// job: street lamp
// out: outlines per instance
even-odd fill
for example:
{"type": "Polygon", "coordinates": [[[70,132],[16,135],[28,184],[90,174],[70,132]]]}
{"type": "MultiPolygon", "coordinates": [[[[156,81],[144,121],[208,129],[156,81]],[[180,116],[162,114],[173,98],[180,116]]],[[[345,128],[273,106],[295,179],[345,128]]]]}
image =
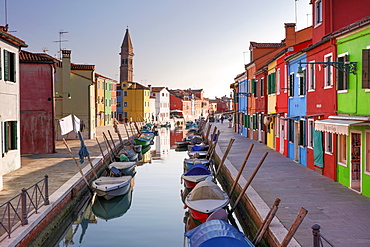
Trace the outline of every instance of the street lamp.
{"type": "Polygon", "coordinates": [[[303,77],[304,75],[303,69],[302,68],[302,64],[322,64],[324,68],[328,66],[331,66],[345,73],[351,73],[355,75],[356,75],[357,66],[357,62],[332,62],[326,61],[328,62],[299,62],[298,70],[297,73],[297,77],[303,77]]]}

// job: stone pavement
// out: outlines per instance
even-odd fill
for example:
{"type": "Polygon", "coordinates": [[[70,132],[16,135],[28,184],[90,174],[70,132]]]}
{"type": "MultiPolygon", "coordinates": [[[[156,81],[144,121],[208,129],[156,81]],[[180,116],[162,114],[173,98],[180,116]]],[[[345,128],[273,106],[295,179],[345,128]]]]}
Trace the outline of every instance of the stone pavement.
{"type": "Polygon", "coordinates": [[[268,152],[266,159],[251,184],[252,187],[270,208],[277,197],[281,200],[276,216],[286,229],[289,229],[296,217],[301,207],[307,209],[308,213],[294,236],[301,246],[312,246],[312,225],[317,224],[321,226],[320,233],[336,247],[343,246],[370,246],[370,199],[355,192],[346,187],[299,164],[263,144],[240,135],[234,132],[233,128],[228,128],[228,124],[212,123],[212,127],[217,127],[221,132],[218,141],[218,145],[223,152],[227,149],[230,139],[235,139],[232,147],[227,158],[234,167],[239,171],[248,149],[253,142],[254,147],[242,174],[247,181],[264,153],[268,152]]]}
{"type": "MultiPolygon", "coordinates": [[[[43,179],[46,174],[49,176],[49,196],[77,173],[79,173],[78,169],[70,155],[63,141],[56,141],[56,153],[46,154],[23,155],[21,158],[21,168],[18,169],[7,174],[3,177],[4,188],[0,193],[0,205],[1,205],[21,192],[22,188],[28,188],[42,179],[43,179]]],[[[108,131],[110,132],[114,141],[119,141],[117,134],[114,131],[113,126],[103,126],[97,128],[97,132],[96,134],[103,151],[107,149],[104,143],[103,132],[104,132],[108,139],[111,140],[108,131]]],[[[96,139],[84,140],[84,141],[90,154],[90,159],[93,160],[102,154],[97,143],[96,139]]],[[[78,154],[80,147],[80,140],[67,140],[67,143],[77,161],[79,157],[78,154]]],[[[125,139],[127,135],[123,125],[119,125],[120,132],[123,139],[125,139]]],[[[90,166],[86,158],[84,163],[80,165],[81,169],[86,166],[90,166]]],[[[129,129],[129,134],[131,137],[131,130],[129,129]]]]}

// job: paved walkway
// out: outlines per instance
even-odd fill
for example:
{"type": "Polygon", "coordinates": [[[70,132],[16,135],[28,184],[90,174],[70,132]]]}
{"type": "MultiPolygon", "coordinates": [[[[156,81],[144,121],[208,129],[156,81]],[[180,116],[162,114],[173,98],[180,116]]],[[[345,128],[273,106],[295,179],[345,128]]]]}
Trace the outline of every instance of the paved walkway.
{"type": "Polygon", "coordinates": [[[251,185],[267,205],[272,206],[276,198],[280,198],[281,200],[277,214],[278,220],[289,230],[301,207],[307,209],[308,213],[302,223],[295,235],[296,240],[303,246],[312,246],[312,231],[311,226],[318,223],[321,227],[321,234],[337,247],[340,246],[370,246],[370,198],[360,195],[344,186],[305,167],[295,162],[265,145],[237,134],[233,130],[233,128],[228,128],[228,123],[212,123],[212,125],[218,128],[221,132],[218,142],[221,150],[225,151],[231,138],[235,140],[227,158],[235,168],[239,171],[248,149],[253,142],[254,147],[242,175],[247,181],[265,152],[269,152],[267,156],[251,185]]]}
{"type": "MultiPolygon", "coordinates": [[[[21,192],[22,188],[28,188],[42,179],[43,179],[46,174],[49,176],[49,192],[50,196],[54,192],[77,173],[80,173],[75,163],[71,157],[63,141],[56,141],[56,153],[46,154],[24,155],[21,158],[21,168],[18,169],[7,174],[3,177],[4,188],[0,193],[0,205],[1,205],[21,192]]],[[[113,126],[103,126],[97,128],[97,137],[103,150],[107,149],[104,143],[103,132],[104,132],[109,140],[111,140],[108,131],[110,132],[114,141],[119,141],[117,134],[114,131],[113,126]]],[[[84,140],[90,154],[90,158],[93,160],[102,154],[97,143],[96,139],[84,140]]],[[[78,154],[80,147],[80,140],[67,140],[67,143],[78,163],[78,154]]],[[[122,138],[126,138],[127,135],[123,125],[119,125],[120,131],[122,138]]],[[[79,167],[90,166],[87,160],[79,167]]],[[[128,130],[130,137],[131,135],[131,130],[128,130]]]]}

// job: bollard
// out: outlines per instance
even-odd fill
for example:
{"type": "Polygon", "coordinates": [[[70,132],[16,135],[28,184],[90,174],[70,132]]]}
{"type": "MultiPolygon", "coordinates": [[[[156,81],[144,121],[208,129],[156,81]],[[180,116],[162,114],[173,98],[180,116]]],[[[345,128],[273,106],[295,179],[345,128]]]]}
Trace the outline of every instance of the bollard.
{"type": "Polygon", "coordinates": [[[50,204],[48,190],[48,176],[46,173],[45,178],[45,183],[44,181],[45,187],[45,194],[44,205],[48,205],[50,204]]]}
{"type": "Polygon", "coordinates": [[[22,208],[21,222],[22,226],[28,224],[27,213],[26,197],[27,195],[26,196],[27,191],[24,187],[22,190],[21,197],[21,210],[22,208]]]}
{"type": "Polygon", "coordinates": [[[313,247],[320,247],[320,227],[321,229],[320,225],[316,224],[315,224],[310,228],[312,228],[313,238],[313,247]]]}

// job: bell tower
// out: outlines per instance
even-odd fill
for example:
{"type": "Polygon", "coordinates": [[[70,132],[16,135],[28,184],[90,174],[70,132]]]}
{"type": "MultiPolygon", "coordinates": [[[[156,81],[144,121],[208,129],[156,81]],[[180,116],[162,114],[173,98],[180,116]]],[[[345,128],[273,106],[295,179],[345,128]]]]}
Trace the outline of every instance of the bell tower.
{"type": "Polygon", "coordinates": [[[126,31],[121,48],[120,56],[121,60],[120,65],[120,83],[124,82],[124,81],[128,82],[132,82],[133,80],[133,56],[134,56],[132,43],[131,40],[128,28],[127,27],[126,31]]]}

